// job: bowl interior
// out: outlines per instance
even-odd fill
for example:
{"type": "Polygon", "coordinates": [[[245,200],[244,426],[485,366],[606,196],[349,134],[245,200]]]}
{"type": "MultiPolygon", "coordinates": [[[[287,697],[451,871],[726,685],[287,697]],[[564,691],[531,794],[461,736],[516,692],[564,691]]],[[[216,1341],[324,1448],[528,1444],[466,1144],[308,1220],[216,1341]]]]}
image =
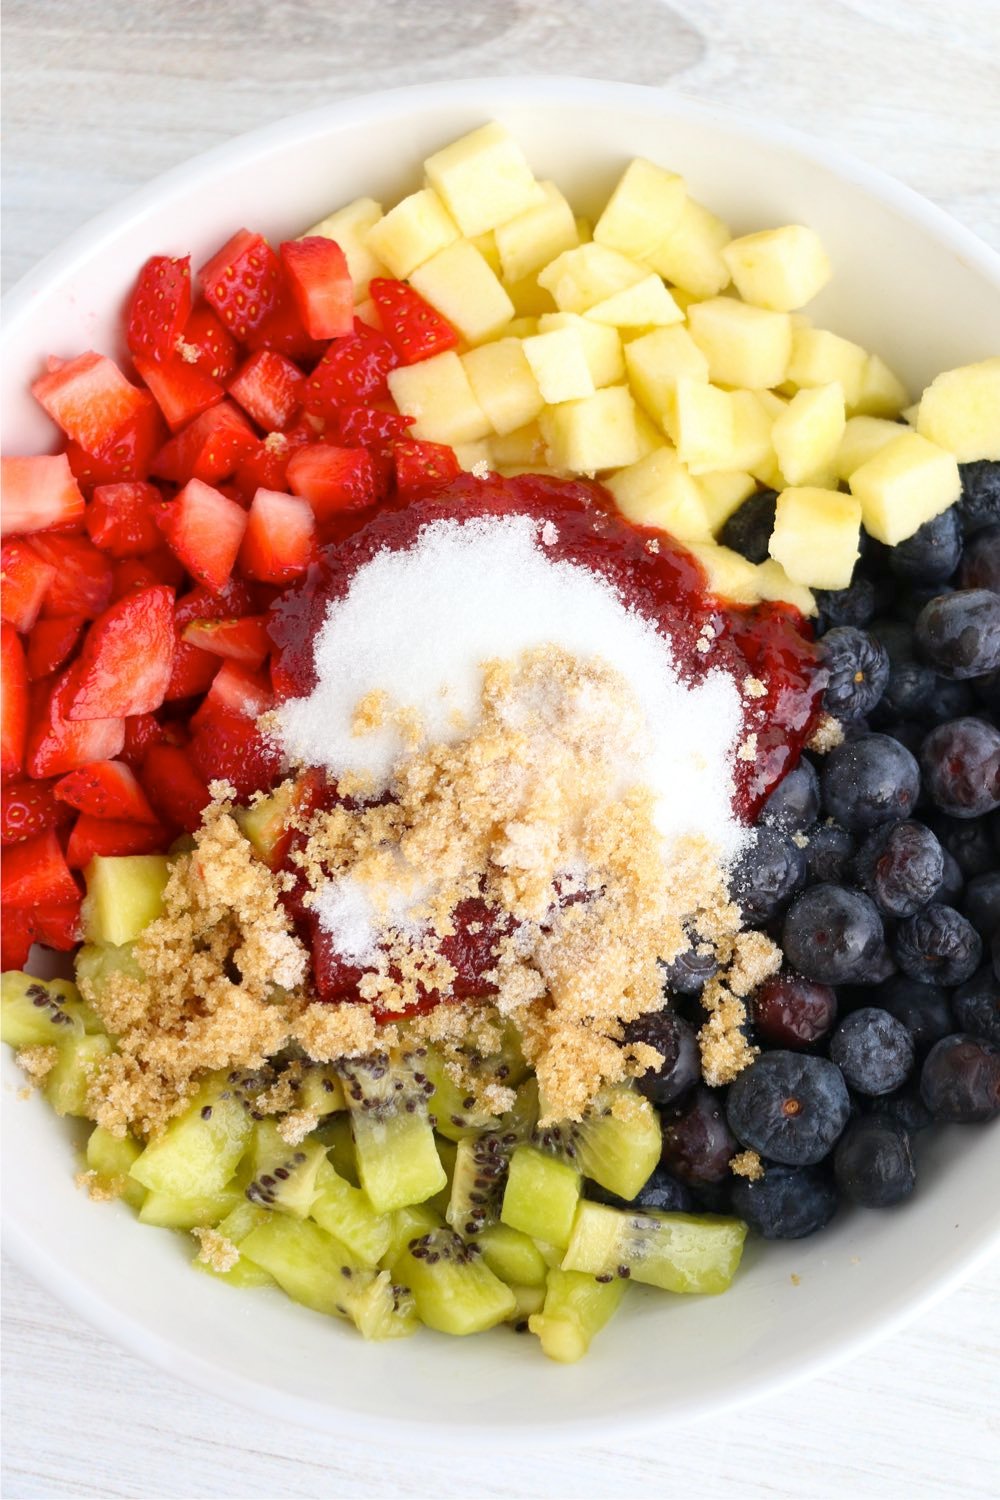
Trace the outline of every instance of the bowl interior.
{"type": "MultiPolygon", "coordinates": [[[[179,1237],[146,1230],[120,1205],[93,1205],[73,1186],[72,1127],[53,1118],[40,1098],[16,1099],[22,1078],[3,1049],[8,1246],[28,1270],[105,1331],[181,1376],[279,1417],[358,1435],[402,1431],[416,1443],[516,1429],[529,1443],[573,1435],[591,1440],[611,1430],[700,1415],[769,1390],[861,1345],[956,1280],[1000,1238],[1000,1209],[981,1189],[1000,1164],[998,1133],[952,1128],[920,1143],[921,1189],[908,1205],[888,1214],[843,1213],[825,1235],[799,1244],[750,1246],[735,1286],[721,1299],[681,1299],[637,1290],[580,1366],[551,1366],[524,1340],[503,1332],[460,1343],[429,1333],[389,1346],[363,1344],[352,1331],[265,1291],[240,1292],[189,1271],[190,1246],[179,1237]]],[[[391,199],[419,184],[421,160],[428,152],[492,116],[503,120],[523,143],[538,175],[554,178],[585,212],[598,208],[626,159],[639,153],[685,173],[692,191],[740,232],[787,222],[807,222],[821,233],[836,267],[836,277],[810,310],[816,320],[880,353],[917,391],[935,372],[1000,350],[1000,262],[970,236],[905,189],[784,133],[733,121],[637,87],[539,79],[433,86],[351,102],[270,128],[175,171],[90,227],[24,282],[8,301],[3,388],[3,451],[27,453],[52,444],[55,433],[26,391],[46,355],[119,348],[118,315],[137,266],[152,252],[192,253],[195,266],[240,224],[287,237],[357,195],[391,199]]]]}

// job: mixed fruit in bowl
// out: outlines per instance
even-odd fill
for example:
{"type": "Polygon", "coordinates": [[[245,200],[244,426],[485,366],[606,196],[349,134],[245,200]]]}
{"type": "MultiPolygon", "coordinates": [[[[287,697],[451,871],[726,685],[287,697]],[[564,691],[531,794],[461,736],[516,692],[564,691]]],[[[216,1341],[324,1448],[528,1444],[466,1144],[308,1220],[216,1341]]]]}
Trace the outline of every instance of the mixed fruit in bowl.
{"type": "Polygon", "coordinates": [[[683,1295],[725,1291],[748,1235],[795,1239],[822,1230],[841,1207],[893,1209],[915,1189],[921,1130],[994,1119],[1000,1099],[1000,357],[942,373],[915,402],[881,356],[812,323],[803,309],[832,275],[821,241],[806,225],[736,236],[665,167],[634,160],[590,225],[498,125],[486,125],[428,158],[424,184],[391,208],[360,198],[280,247],[243,228],[193,274],[189,257],[154,256],[140,270],[126,310],[127,367],[96,351],[51,354],[31,388],[63,436],[57,454],[3,457],[3,1037],[57,1112],[89,1122],[80,1186],[196,1241],[195,1266],[238,1287],[272,1287],[379,1340],[427,1327],[462,1335],[506,1324],[535,1334],[552,1359],[578,1359],[635,1283],[683,1295]],[[25,973],[34,943],[71,956],[73,981],[25,973]]]}

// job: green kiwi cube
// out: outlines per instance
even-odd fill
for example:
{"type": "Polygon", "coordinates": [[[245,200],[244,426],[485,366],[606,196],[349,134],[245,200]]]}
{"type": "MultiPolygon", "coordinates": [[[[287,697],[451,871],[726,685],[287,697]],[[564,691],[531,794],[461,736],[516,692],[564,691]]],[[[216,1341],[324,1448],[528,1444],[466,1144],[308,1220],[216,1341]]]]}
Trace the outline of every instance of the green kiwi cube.
{"type": "Polygon", "coordinates": [[[216,1226],[229,1214],[242,1198],[241,1189],[234,1183],[218,1191],[198,1193],[183,1196],[162,1190],[148,1190],[139,1211],[140,1221],[145,1224],[180,1230],[216,1226]]]}
{"type": "Polygon", "coordinates": [[[544,1287],[548,1269],[546,1261],[535,1242],[527,1235],[507,1224],[500,1223],[486,1227],[476,1240],[481,1249],[485,1263],[499,1278],[512,1287],[544,1287]]]}
{"type": "Polygon", "coordinates": [[[436,1134],[435,1145],[446,1176],[445,1186],[427,1202],[442,1216],[446,1215],[450,1204],[458,1153],[458,1145],[449,1139],[436,1134]]]}
{"type": "Polygon", "coordinates": [[[296,1094],[296,1108],[322,1118],[346,1108],[342,1084],[332,1065],[316,1064],[306,1069],[302,1075],[296,1094]]]}
{"type": "Polygon", "coordinates": [[[0,980],[0,1039],[17,1049],[58,1044],[72,1038],[80,1038],[86,1033],[99,1034],[104,1029],[95,1014],[81,999],[75,985],[64,979],[41,980],[20,971],[6,971],[0,980]]]}
{"type": "Polygon", "coordinates": [[[343,1112],[321,1122],[314,1132],[315,1138],[321,1141],[326,1149],[328,1159],[338,1174],[354,1186],[359,1186],[356,1158],[350,1120],[343,1112]]]}
{"type": "Polygon", "coordinates": [[[416,1053],[371,1056],[342,1063],[340,1069],[351,1125],[359,1181],[377,1213],[385,1213],[430,1199],[446,1185],[447,1177],[436,1148],[434,1132],[427,1111],[426,1079],[417,1077],[416,1053]]]}
{"type": "Polygon", "coordinates": [[[386,1254],[392,1237],[393,1223],[391,1214],[377,1214],[366,1194],[339,1175],[328,1160],[324,1160],[316,1177],[316,1194],[309,1210],[310,1217],[347,1247],[363,1264],[374,1266],[386,1254]]]}
{"type": "Polygon", "coordinates": [[[743,1221],[729,1217],[640,1210],[623,1210],[587,1201],[580,1203],[563,1263],[563,1269],[590,1273],[596,1276],[625,1274],[637,1281],[678,1293],[715,1294],[728,1289],[739,1263],[747,1230],[743,1221]]]}
{"type": "Polygon", "coordinates": [[[85,1156],[87,1168],[109,1185],[113,1184],[122,1188],[120,1196],[133,1208],[140,1209],[146,1195],[145,1190],[137,1181],[129,1176],[131,1167],[141,1152],[142,1146],[132,1136],[117,1137],[102,1126],[95,1126],[87,1141],[85,1156]]]}
{"type": "Polygon", "coordinates": [[[314,1310],[329,1315],[347,1317],[346,1284],[354,1274],[355,1263],[346,1248],[312,1221],[272,1214],[252,1230],[240,1244],[241,1253],[268,1272],[289,1297],[314,1310]],[[351,1275],[343,1275],[344,1267],[351,1275]]]}
{"type": "Polygon", "coordinates": [[[245,1190],[248,1201],[302,1218],[308,1215],[317,1194],[317,1174],[327,1164],[325,1147],[320,1142],[308,1139],[295,1146],[285,1141],[276,1122],[266,1118],[254,1126],[248,1156],[249,1181],[245,1190]]]}
{"type": "Polygon", "coordinates": [[[529,1317],[528,1329],[539,1337],[543,1352],[550,1358],[561,1363],[571,1363],[580,1359],[587,1351],[594,1335],[604,1327],[616,1310],[626,1290],[627,1281],[618,1277],[602,1282],[582,1272],[553,1269],[549,1274],[542,1308],[529,1317]]]}
{"type": "Polygon", "coordinates": [[[382,1265],[392,1270],[411,1242],[432,1230],[441,1227],[443,1218],[427,1203],[417,1205],[411,1205],[396,1211],[390,1216],[391,1225],[389,1245],[381,1258],[382,1265]]]}
{"type": "Polygon", "coordinates": [[[563,1248],[568,1245],[580,1194],[581,1174],[572,1167],[533,1147],[522,1144],[511,1157],[501,1213],[501,1222],[530,1236],[563,1248]]]}
{"type": "Polygon", "coordinates": [[[131,1175],[145,1187],[180,1198],[188,1198],[220,1192],[228,1183],[245,1151],[252,1129],[252,1120],[243,1100],[234,1090],[227,1088],[224,1077],[205,1082],[186,1111],[149,1142],[131,1169],[131,1175]]]}
{"type": "Polygon", "coordinates": [[[242,807],[235,810],[236,821],[258,857],[271,868],[275,867],[296,799],[296,789],[294,781],[286,781],[268,796],[263,797],[248,807],[242,807]]]}
{"type": "Polygon", "coordinates": [[[393,1273],[397,1280],[411,1289],[420,1321],[441,1332],[462,1336],[483,1331],[509,1319],[517,1307],[513,1293],[485,1264],[477,1246],[468,1244],[450,1228],[442,1226],[415,1238],[396,1260],[393,1273]]]}
{"type": "Polygon", "coordinates": [[[519,1331],[525,1331],[529,1325],[528,1321],[532,1315],[540,1312],[543,1307],[546,1293],[544,1285],[520,1286],[515,1284],[510,1287],[515,1299],[514,1309],[508,1321],[519,1326],[519,1331]]]}
{"type": "Polygon", "coordinates": [[[84,871],[87,889],[81,912],[85,939],[89,942],[105,942],[121,945],[133,940],[163,912],[163,895],[170,869],[169,858],[159,855],[105,856],[95,855],[84,871]]]}
{"type": "Polygon", "coordinates": [[[68,1038],[58,1046],[58,1056],[55,1065],[45,1076],[43,1087],[46,1098],[59,1116],[89,1117],[88,1092],[98,1066],[114,1051],[110,1038],[103,1034],[85,1035],[68,1038]]]}
{"type": "Polygon", "coordinates": [[[89,943],[82,946],[77,953],[75,963],[77,981],[98,999],[113,974],[122,973],[135,980],[142,981],[145,976],[135,956],[133,943],[118,945],[107,943],[89,943]]]}
{"type": "Polygon", "coordinates": [[[476,1107],[475,1102],[460,1085],[451,1078],[439,1053],[432,1047],[426,1047],[426,1053],[420,1060],[419,1070],[434,1087],[428,1098],[428,1107],[436,1122],[435,1127],[440,1135],[456,1142],[497,1126],[499,1122],[494,1116],[476,1107]]]}
{"type": "Polygon", "coordinates": [[[225,1271],[218,1270],[197,1255],[192,1263],[197,1269],[232,1285],[243,1287],[274,1285],[274,1281],[270,1274],[242,1253],[242,1243],[254,1228],[268,1219],[269,1210],[250,1203],[242,1195],[233,1208],[216,1226],[219,1234],[240,1251],[239,1258],[235,1264],[225,1271]]]}
{"type": "Polygon", "coordinates": [[[420,1325],[414,1297],[410,1289],[395,1282],[387,1269],[368,1277],[354,1278],[353,1285],[349,1288],[348,1313],[360,1333],[366,1340],[379,1341],[410,1336],[416,1332],[420,1325]]]}
{"type": "Polygon", "coordinates": [[[583,1175],[629,1202],[643,1187],[660,1160],[662,1149],[662,1135],[659,1117],[649,1100],[633,1090],[614,1088],[602,1091],[585,1115],[576,1145],[575,1160],[583,1175]]]}

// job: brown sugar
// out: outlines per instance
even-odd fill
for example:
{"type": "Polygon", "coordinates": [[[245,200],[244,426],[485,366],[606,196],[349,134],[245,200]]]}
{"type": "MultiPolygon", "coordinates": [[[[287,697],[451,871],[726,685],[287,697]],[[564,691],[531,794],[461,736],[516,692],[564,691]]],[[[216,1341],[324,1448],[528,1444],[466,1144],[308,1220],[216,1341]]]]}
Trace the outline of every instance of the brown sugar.
{"type": "Polygon", "coordinates": [[[196,1259],[217,1273],[224,1274],[232,1269],[238,1262],[241,1256],[238,1247],[217,1229],[206,1227],[196,1227],[190,1231],[199,1243],[199,1249],[196,1259]]]}
{"type": "Polygon", "coordinates": [[[40,1045],[20,1048],[15,1055],[15,1061],[31,1081],[32,1086],[36,1086],[43,1082],[58,1060],[59,1053],[56,1045],[40,1045]]]}
{"type": "Polygon", "coordinates": [[[758,1153],[750,1148],[734,1155],[731,1159],[729,1164],[730,1170],[734,1175],[741,1176],[750,1181],[760,1181],[764,1176],[764,1165],[758,1153]]]}
{"type": "Polygon", "coordinates": [[[816,754],[825,755],[844,742],[844,729],[839,720],[827,713],[822,713],[814,730],[807,744],[806,748],[816,754]]]}

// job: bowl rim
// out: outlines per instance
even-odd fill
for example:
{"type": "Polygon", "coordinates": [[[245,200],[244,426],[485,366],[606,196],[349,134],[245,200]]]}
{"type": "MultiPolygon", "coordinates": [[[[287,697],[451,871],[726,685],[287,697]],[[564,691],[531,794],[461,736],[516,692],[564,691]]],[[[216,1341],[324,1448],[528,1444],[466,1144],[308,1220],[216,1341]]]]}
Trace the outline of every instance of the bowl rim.
{"type": "MultiPolygon", "coordinates": [[[[763,146],[782,148],[877,197],[948,248],[1000,290],[1000,254],[934,204],[888,174],[794,128],[731,109],[719,109],[657,86],[566,75],[555,77],[541,74],[482,76],[383,89],[341,99],[237,135],[170,168],[83,224],[3,295],[1,347],[32,314],[34,301],[51,282],[60,280],[82,254],[94,253],[114,239],[122,227],[187,191],[192,174],[217,172],[288,140],[304,142],[346,123],[361,125],[407,108],[414,112],[445,102],[477,106],[485,95],[492,108],[525,103],[557,106],[586,100],[739,132],[763,146]]],[[[349,1428],[341,1423],[335,1407],[283,1392],[231,1369],[149,1330],[141,1320],[121,1311],[19,1224],[13,1206],[5,1199],[2,1206],[5,1249],[17,1266],[71,1310],[129,1352],[212,1395],[272,1417],[276,1414],[315,1430],[368,1441],[385,1437],[386,1419],[374,1414],[351,1413],[349,1428]]],[[[1000,1250],[1000,1203],[993,1222],[960,1245],[917,1286],[899,1295],[888,1289],[884,1312],[861,1333],[847,1331],[827,1341],[815,1355],[788,1360],[771,1375],[746,1382],[709,1407],[682,1401],[661,1412],[609,1415],[599,1429],[592,1418],[560,1419],[552,1427],[532,1429],[529,1441],[538,1448],[640,1434],[721,1413],[767,1398],[828,1371],[894,1333],[951,1292],[1000,1250]]],[[[430,1429],[397,1414],[393,1429],[418,1448],[436,1446],[443,1432],[463,1446],[497,1435],[495,1427],[474,1423],[430,1429]]]]}

